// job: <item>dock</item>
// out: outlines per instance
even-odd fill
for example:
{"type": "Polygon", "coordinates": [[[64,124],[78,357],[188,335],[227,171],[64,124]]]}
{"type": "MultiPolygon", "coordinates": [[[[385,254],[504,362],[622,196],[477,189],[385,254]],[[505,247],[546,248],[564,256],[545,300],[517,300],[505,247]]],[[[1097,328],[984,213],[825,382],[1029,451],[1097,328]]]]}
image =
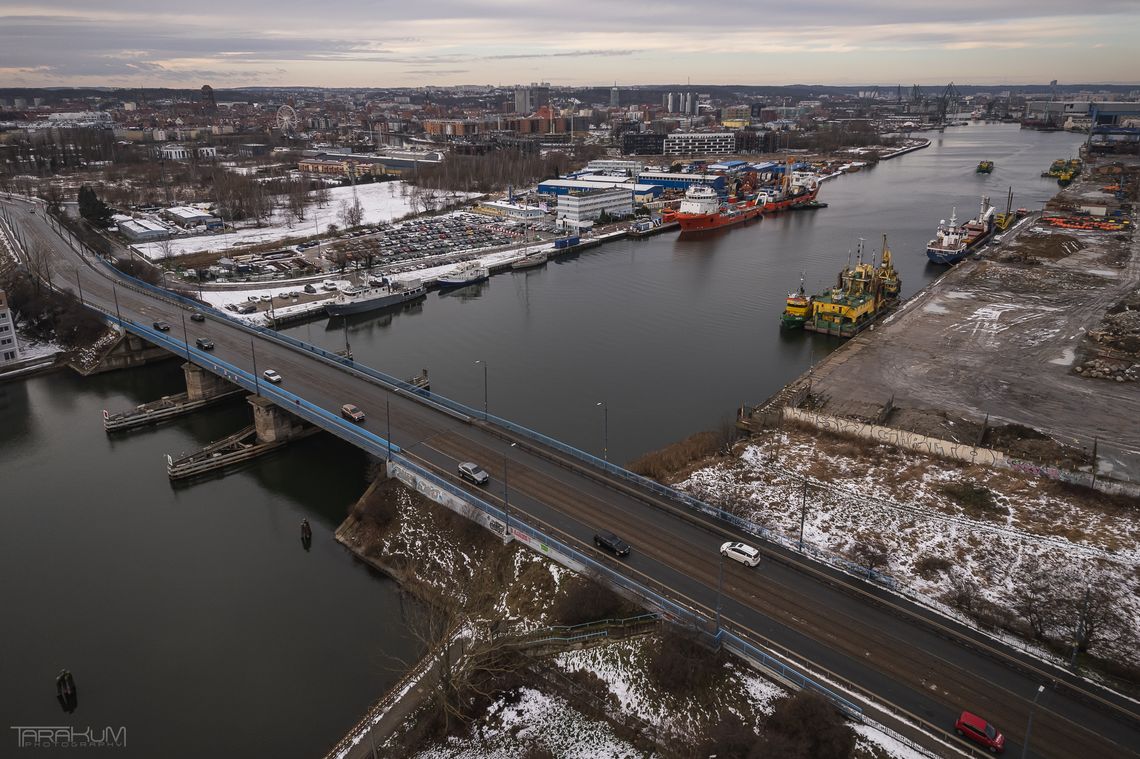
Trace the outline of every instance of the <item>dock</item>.
{"type": "Polygon", "coordinates": [[[236,387],[231,390],[211,397],[192,400],[187,392],[163,397],[157,400],[138,405],[133,409],[127,411],[111,413],[103,410],[104,428],[107,433],[119,432],[156,424],[177,418],[195,411],[244,394],[244,390],[236,387]]]}
{"type": "Polygon", "coordinates": [[[635,239],[640,239],[649,237],[669,231],[679,230],[680,226],[679,222],[672,221],[642,230],[634,227],[628,230],[628,237],[635,239]]]}

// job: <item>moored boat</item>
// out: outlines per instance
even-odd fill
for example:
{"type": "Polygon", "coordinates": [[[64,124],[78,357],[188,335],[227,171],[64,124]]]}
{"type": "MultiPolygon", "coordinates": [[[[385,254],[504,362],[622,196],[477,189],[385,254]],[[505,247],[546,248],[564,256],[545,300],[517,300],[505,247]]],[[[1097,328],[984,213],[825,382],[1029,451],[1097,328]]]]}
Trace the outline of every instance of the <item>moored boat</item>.
{"type": "Polygon", "coordinates": [[[863,239],[859,241],[856,266],[845,266],[839,276],[835,287],[811,297],[807,315],[802,325],[805,330],[849,338],[866,328],[897,306],[901,289],[901,278],[893,266],[892,258],[884,234],[882,257],[879,265],[863,262],[863,239]]]}
{"type": "Polygon", "coordinates": [[[448,273],[437,278],[437,284],[442,289],[467,286],[489,279],[489,270],[478,261],[468,261],[448,273]]]}
{"type": "Polygon", "coordinates": [[[358,285],[349,287],[342,291],[329,303],[324,306],[328,316],[343,316],[377,310],[401,304],[425,296],[426,287],[420,282],[403,283],[395,281],[390,281],[384,278],[379,285],[358,285]]]}
{"type": "Polygon", "coordinates": [[[718,229],[761,217],[763,210],[755,198],[736,203],[729,203],[721,198],[714,188],[703,185],[695,185],[688,188],[677,212],[669,218],[678,222],[682,233],[700,232],[718,229]]]}
{"type": "Polygon", "coordinates": [[[983,195],[978,216],[962,225],[958,224],[955,208],[948,224],[945,219],[940,222],[935,238],[929,241],[926,250],[927,255],[931,262],[938,264],[951,264],[960,261],[989,237],[995,225],[996,210],[989,202],[989,198],[983,195]]]}
{"type": "Polygon", "coordinates": [[[545,250],[529,254],[511,263],[511,268],[517,270],[533,268],[546,264],[549,258],[549,253],[545,250]]]}
{"type": "Polygon", "coordinates": [[[758,205],[762,205],[765,212],[773,213],[811,204],[816,201],[820,185],[818,175],[812,172],[792,171],[793,161],[790,157],[785,166],[783,178],[778,186],[760,193],[757,200],[758,205]]]}
{"type": "Polygon", "coordinates": [[[788,294],[784,311],[781,317],[781,327],[785,329],[793,329],[802,328],[807,319],[811,316],[813,301],[813,296],[807,295],[804,286],[804,278],[802,274],[798,290],[788,294]]]}

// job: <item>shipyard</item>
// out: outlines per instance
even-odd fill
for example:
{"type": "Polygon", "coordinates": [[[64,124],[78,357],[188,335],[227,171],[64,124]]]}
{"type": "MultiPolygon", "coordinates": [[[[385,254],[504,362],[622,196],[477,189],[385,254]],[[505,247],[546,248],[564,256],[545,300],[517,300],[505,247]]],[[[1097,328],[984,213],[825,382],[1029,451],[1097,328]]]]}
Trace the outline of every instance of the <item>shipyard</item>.
{"type": "MultiPolygon", "coordinates": [[[[390,86],[144,87],[138,77],[189,76],[174,64],[123,75],[127,86],[0,88],[0,472],[11,522],[0,570],[16,582],[11,669],[0,705],[17,724],[128,724],[135,754],[451,758],[787,756],[793,759],[1140,756],[1140,424],[1140,244],[1133,231],[1140,184],[1140,94],[1135,85],[1043,83],[963,83],[963,59],[905,86],[700,84],[659,64],[685,84],[568,83],[594,65],[622,71],[654,58],[652,34],[636,52],[505,45],[452,65],[444,25],[433,24],[430,45],[395,17],[386,22],[424,66],[408,76],[455,83],[396,86],[390,38],[361,53],[390,86]],[[561,78],[519,83],[519,62],[534,58],[561,78]],[[440,66],[463,65],[502,84],[464,85],[440,66]],[[155,699],[153,680],[180,684],[155,699]]],[[[721,29],[715,54],[670,53],[695,66],[730,61],[734,32],[721,29]]],[[[976,34],[938,11],[949,36],[990,67],[976,34]]],[[[772,18],[765,41],[781,48],[782,22],[772,18]]],[[[1015,46],[1021,31],[987,18],[1015,46]]],[[[766,67],[807,59],[787,50],[766,67]]],[[[19,741],[48,745],[21,727],[19,741]]]]}

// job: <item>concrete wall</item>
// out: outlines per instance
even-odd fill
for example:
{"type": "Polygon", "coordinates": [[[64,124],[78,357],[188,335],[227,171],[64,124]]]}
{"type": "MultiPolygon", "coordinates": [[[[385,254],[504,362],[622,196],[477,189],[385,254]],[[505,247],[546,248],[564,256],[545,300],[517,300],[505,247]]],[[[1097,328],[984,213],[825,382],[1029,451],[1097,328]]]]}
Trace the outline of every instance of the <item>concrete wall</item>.
{"type": "Polygon", "coordinates": [[[782,420],[800,422],[830,433],[849,436],[895,446],[902,449],[974,464],[999,467],[1035,476],[1083,486],[1107,493],[1140,496],[1140,485],[1096,476],[1089,472],[1077,472],[1015,458],[997,450],[934,438],[911,432],[795,408],[785,407],[782,411],[782,420]]]}

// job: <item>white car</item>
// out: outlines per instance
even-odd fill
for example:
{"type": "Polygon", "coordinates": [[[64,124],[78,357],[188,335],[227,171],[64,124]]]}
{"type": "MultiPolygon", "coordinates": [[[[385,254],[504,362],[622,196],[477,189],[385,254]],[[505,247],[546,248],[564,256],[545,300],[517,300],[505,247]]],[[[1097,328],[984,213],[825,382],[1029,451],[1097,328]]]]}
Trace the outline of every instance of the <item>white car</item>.
{"type": "Polygon", "coordinates": [[[263,377],[268,381],[275,384],[279,384],[282,380],[282,376],[276,371],[271,369],[268,369],[263,372],[263,377]]]}
{"type": "Polygon", "coordinates": [[[720,553],[725,556],[750,567],[755,567],[760,561],[760,553],[758,549],[749,545],[739,542],[726,542],[720,546],[720,553]]]}

